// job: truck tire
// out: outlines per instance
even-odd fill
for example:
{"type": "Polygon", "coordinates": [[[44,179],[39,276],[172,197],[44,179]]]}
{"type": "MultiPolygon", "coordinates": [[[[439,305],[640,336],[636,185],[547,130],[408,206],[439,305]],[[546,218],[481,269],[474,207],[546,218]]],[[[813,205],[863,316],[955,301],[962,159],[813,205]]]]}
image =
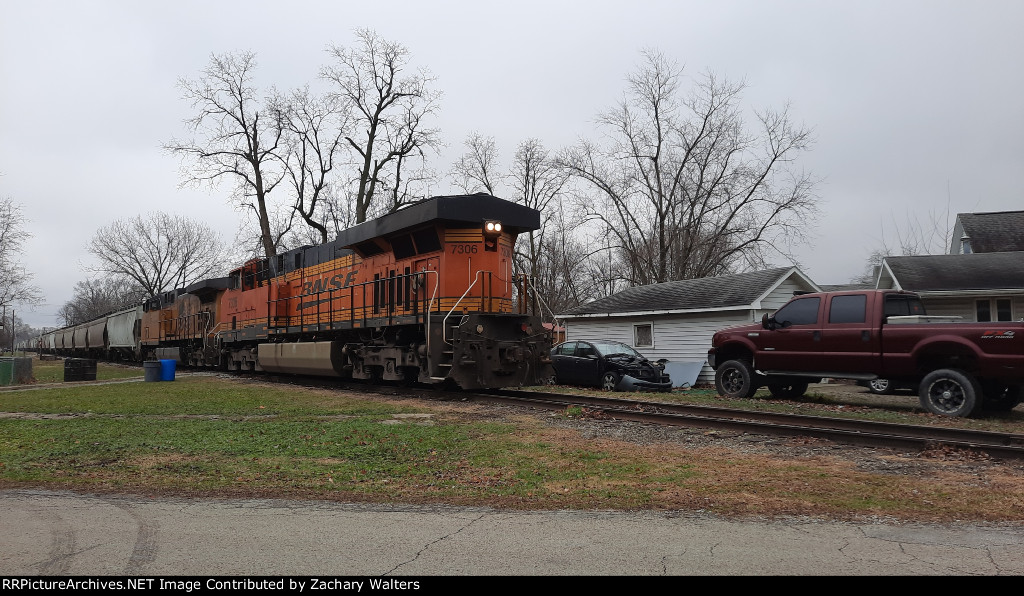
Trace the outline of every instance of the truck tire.
{"type": "Polygon", "coordinates": [[[720,365],[716,370],[715,379],[716,389],[720,395],[732,398],[751,398],[759,387],[756,381],[757,377],[754,372],[751,363],[745,360],[728,360],[720,365]]]}
{"type": "Polygon", "coordinates": [[[938,369],[925,376],[920,385],[919,392],[919,397],[922,407],[933,414],[961,417],[971,416],[978,408],[982,400],[982,393],[978,382],[970,375],[963,371],[955,369],[938,369]]]}
{"type": "Polygon", "coordinates": [[[769,383],[767,386],[772,396],[779,399],[793,399],[798,398],[804,395],[809,385],[807,381],[798,381],[794,380],[780,383],[769,383]]]}

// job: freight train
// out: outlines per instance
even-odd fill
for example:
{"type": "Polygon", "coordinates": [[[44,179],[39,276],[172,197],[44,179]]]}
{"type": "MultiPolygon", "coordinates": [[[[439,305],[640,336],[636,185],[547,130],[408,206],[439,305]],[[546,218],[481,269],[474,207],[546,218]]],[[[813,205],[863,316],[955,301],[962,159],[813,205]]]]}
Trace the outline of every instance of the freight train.
{"type": "Polygon", "coordinates": [[[39,350],[60,355],[124,360],[173,359],[184,366],[438,384],[449,382],[466,389],[491,388],[538,384],[553,375],[550,358],[551,335],[539,317],[527,314],[515,297],[532,291],[525,277],[514,275],[514,246],[518,234],[540,228],[540,212],[487,194],[433,197],[341,232],[334,242],[294,249],[269,259],[252,259],[223,278],[208,279],[150,298],[141,305],[40,336],[39,350]]]}

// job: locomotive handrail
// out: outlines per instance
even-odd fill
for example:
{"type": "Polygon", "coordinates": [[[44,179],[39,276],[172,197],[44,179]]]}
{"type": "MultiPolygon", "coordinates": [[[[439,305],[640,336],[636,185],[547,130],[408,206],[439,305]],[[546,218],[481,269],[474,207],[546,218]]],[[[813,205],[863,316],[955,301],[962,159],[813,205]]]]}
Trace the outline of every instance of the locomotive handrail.
{"type": "MultiPolygon", "coordinates": [[[[442,322],[443,324],[443,340],[448,344],[447,331],[448,328],[447,321],[450,316],[456,309],[465,297],[473,288],[479,280],[484,270],[478,270],[473,282],[458,300],[449,312],[445,316],[442,322]]],[[[484,300],[483,294],[480,301],[484,300]]]]}
{"type": "Polygon", "coordinates": [[[554,312],[546,302],[540,292],[538,292],[535,284],[533,287],[534,294],[544,307],[548,309],[548,310],[551,315],[554,326],[553,332],[553,336],[557,338],[557,327],[564,327],[560,322],[558,318],[554,312]]]}
{"type": "Polygon", "coordinates": [[[425,347],[429,358],[432,353],[430,349],[431,339],[430,326],[431,314],[433,310],[434,301],[438,293],[440,283],[440,279],[437,271],[424,269],[417,274],[433,273],[436,277],[433,291],[424,314],[426,335],[425,333],[425,347]]]}

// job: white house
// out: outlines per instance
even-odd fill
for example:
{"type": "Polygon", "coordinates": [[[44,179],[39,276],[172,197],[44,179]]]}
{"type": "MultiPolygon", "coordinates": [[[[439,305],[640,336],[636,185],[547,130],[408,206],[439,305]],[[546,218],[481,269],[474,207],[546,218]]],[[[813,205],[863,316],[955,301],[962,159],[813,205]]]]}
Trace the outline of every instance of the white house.
{"type": "Polygon", "coordinates": [[[1008,321],[1024,319],[1024,252],[981,253],[888,257],[884,259],[876,285],[879,289],[896,289],[919,293],[927,313],[937,315],[955,315],[963,317],[965,321],[1008,321]]]}
{"type": "Polygon", "coordinates": [[[630,288],[607,297],[579,306],[559,315],[566,328],[566,340],[600,339],[623,342],[633,347],[650,359],[669,359],[668,370],[675,384],[713,383],[714,371],[705,363],[713,334],[722,328],[759,321],[764,313],[774,312],[796,293],[822,290],[795,266],[716,277],[676,281],[630,288]]]}
{"type": "Polygon", "coordinates": [[[876,281],[876,288],[914,291],[920,295],[929,314],[962,316],[965,321],[982,322],[1024,320],[1024,211],[958,213],[950,241],[948,254],[888,257],[884,259],[876,281]]]}

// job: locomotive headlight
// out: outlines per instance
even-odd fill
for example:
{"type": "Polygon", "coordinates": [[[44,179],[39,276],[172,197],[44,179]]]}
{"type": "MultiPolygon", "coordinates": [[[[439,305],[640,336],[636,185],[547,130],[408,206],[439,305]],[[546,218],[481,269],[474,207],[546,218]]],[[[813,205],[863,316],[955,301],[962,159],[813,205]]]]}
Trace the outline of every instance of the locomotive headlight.
{"type": "Polygon", "coordinates": [[[484,228],[485,233],[490,234],[500,234],[502,229],[502,224],[497,221],[486,221],[484,228]]]}

